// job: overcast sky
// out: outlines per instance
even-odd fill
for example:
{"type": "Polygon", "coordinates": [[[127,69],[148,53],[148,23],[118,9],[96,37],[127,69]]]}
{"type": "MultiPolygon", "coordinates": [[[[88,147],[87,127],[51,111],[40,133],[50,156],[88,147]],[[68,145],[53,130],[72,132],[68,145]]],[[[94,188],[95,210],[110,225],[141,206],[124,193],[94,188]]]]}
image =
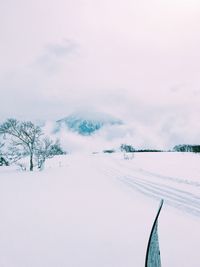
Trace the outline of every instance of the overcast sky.
{"type": "Polygon", "coordinates": [[[0,0],[0,7],[0,120],[12,117],[27,119],[58,119],[77,109],[96,109],[109,112],[121,118],[127,118],[151,124],[161,123],[168,129],[177,122],[190,130],[196,126],[192,131],[192,135],[200,134],[199,118],[200,104],[200,2],[196,0],[64,0],[0,0]]]}

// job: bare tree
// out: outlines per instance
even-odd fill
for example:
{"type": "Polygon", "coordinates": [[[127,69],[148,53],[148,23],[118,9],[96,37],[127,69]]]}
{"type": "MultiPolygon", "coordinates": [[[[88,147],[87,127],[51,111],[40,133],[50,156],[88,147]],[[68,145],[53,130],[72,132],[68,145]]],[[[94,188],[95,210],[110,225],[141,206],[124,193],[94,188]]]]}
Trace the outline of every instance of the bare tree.
{"type": "Polygon", "coordinates": [[[37,147],[35,155],[37,160],[37,165],[40,170],[42,170],[44,166],[46,159],[51,158],[57,155],[61,155],[66,154],[62,149],[58,140],[55,142],[47,137],[44,137],[39,143],[37,147]]]}
{"type": "Polygon", "coordinates": [[[3,148],[5,144],[1,142],[0,143],[0,155],[2,155],[2,148],[3,148]]]}
{"type": "Polygon", "coordinates": [[[24,122],[20,122],[15,119],[8,119],[7,121],[0,125],[0,134],[2,134],[5,138],[9,135],[11,144],[13,156],[14,156],[19,159],[20,158],[25,156],[29,156],[30,167],[30,171],[33,171],[34,166],[33,162],[33,158],[40,138],[43,134],[40,127],[35,125],[31,122],[30,121],[24,122]]]}
{"type": "Polygon", "coordinates": [[[2,165],[8,166],[9,164],[9,163],[5,157],[5,152],[4,154],[3,147],[6,145],[4,143],[0,142],[0,166],[4,166],[2,165]]]}

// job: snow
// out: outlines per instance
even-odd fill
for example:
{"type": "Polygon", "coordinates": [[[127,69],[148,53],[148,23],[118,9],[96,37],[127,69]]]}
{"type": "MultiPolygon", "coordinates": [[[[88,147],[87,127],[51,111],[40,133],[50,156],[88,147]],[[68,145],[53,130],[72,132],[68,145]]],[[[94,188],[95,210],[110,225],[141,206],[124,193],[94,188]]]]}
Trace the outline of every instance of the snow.
{"type": "Polygon", "coordinates": [[[10,167],[0,167],[0,174],[0,266],[5,267],[67,267],[115,267],[144,266],[146,249],[148,239],[153,221],[158,208],[160,199],[164,198],[165,202],[160,215],[158,229],[162,266],[178,267],[199,267],[200,233],[199,229],[200,219],[200,177],[200,156],[189,153],[135,153],[133,159],[125,160],[122,153],[104,154],[80,154],[76,153],[48,160],[44,172],[23,172],[10,167]]]}

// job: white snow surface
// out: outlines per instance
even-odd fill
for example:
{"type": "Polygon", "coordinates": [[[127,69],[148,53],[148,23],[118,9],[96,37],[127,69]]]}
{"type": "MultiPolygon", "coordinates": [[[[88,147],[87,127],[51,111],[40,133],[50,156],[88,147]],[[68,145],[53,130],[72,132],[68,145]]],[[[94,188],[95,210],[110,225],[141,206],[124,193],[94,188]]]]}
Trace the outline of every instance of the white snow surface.
{"type": "Polygon", "coordinates": [[[200,240],[200,156],[189,153],[135,153],[133,159],[125,160],[122,153],[114,153],[112,154],[79,154],[67,155],[48,160],[45,171],[23,172],[10,167],[0,167],[0,267],[144,267],[146,249],[151,227],[158,208],[160,199],[164,198],[164,205],[160,215],[158,232],[161,252],[162,267],[198,267],[200,260],[199,252],[200,240]]]}

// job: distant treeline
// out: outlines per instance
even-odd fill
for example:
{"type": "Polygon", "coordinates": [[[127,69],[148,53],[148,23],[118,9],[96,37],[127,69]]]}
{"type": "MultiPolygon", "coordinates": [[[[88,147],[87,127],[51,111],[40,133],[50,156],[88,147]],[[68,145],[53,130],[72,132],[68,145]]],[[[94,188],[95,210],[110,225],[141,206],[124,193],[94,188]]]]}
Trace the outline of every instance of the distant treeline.
{"type": "MultiPolygon", "coordinates": [[[[149,149],[135,149],[132,145],[126,144],[122,144],[120,147],[120,151],[126,153],[134,153],[151,152],[185,152],[200,153],[200,145],[191,145],[185,144],[177,145],[171,150],[167,150],[149,149]]],[[[114,153],[118,151],[119,150],[112,149],[108,149],[103,151],[105,153],[114,153]]]]}
{"type": "Polygon", "coordinates": [[[173,149],[173,151],[180,152],[187,152],[200,153],[200,145],[193,145],[183,144],[181,145],[176,145],[173,149]]]}
{"type": "MultiPolygon", "coordinates": [[[[151,149],[136,149],[131,145],[125,144],[121,144],[120,149],[121,152],[127,153],[148,152],[164,152],[163,150],[151,149]]],[[[102,152],[107,153],[114,153],[119,150],[111,149],[107,149],[102,152]]]]}
{"type": "Polygon", "coordinates": [[[163,150],[151,149],[143,149],[139,150],[135,150],[135,152],[165,152],[163,150]]]}
{"type": "Polygon", "coordinates": [[[132,152],[163,152],[163,150],[151,149],[136,149],[131,145],[123,144],[120,146],[120,150],[123,152],[131,153],[132,152]]]}

